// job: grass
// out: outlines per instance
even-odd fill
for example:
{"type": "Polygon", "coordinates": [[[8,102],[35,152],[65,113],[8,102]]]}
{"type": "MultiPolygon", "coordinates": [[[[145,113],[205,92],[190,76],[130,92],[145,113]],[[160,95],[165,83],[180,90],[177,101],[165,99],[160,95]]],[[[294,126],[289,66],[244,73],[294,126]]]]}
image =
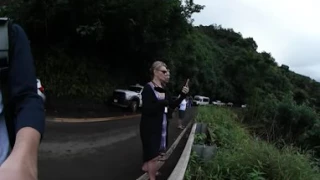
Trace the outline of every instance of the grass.
{"type": "Polygon", "coordinates": [[[213,159],[206,163],[202,162],[200,158],[198,158],[193,151],[185,176],[185,180],[212,180],[218,179],[261,180],[320,180],[320,174],[318,168],[312,163],[310,155],[305,153],[301,153],[295,148],[287,146],[282,149],[278,149],[272,144],[257,139],[251,136],[246,129],[237,120],[237,116],[230,110],[214,107],[200,107],[196,119],[197,122],[203,122],[208,124],[209,130],[215,142],[219,147],[216,155],[213,159]]]}

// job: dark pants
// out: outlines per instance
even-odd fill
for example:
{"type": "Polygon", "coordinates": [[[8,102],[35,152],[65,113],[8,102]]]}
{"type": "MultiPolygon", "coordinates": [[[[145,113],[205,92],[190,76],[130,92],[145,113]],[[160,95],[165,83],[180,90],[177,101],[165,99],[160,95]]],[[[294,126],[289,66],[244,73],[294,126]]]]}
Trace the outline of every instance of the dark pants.
{"type": "Polygon", "coordinates": [[[185,111],[183,110],[179,110],[179,119],[183,120],[185,116],[185,111]]]}

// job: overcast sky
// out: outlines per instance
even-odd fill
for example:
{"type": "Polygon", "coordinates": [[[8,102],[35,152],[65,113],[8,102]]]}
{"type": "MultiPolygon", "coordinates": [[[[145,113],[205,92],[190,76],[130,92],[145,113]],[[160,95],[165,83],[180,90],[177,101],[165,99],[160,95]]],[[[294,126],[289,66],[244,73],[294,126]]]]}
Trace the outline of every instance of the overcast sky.
{"type": "Polygon", "coordinates": [[[314,79],[320,81],[320,9],[320,0],[233,0],[194,0],[195,3],[207,6],[202,12],[193,16],[195,21],[193,25],[205,25],[216,24],[221,25],[226,28],[233,28],[236,32],[240,32],[245,37],[253,37],[258,45],[258,52],[266,51],[271,53],[279,65],[284,64],[289,65],[290,69],[298,73],[309,76],[314,79]]]}

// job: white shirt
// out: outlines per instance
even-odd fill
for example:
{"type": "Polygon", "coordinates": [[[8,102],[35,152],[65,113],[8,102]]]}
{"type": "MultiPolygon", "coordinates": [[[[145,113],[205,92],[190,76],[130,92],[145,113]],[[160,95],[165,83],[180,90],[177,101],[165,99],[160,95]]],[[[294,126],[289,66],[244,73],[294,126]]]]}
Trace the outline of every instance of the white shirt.
{"type": "Polygon", "coordinates": [[[185,111],[186,110],[187,102],[185,98],[184,101],[183,99],[180,105],[179,110],[185,111]]]}
{"type": "Polygon", "coordinates": [[[8,156],[10,152],[10,144],[7,129],[5,120],[3,111],[3,107],[2,94],[0,91],[0,165],[5,161],[8,156]]]}

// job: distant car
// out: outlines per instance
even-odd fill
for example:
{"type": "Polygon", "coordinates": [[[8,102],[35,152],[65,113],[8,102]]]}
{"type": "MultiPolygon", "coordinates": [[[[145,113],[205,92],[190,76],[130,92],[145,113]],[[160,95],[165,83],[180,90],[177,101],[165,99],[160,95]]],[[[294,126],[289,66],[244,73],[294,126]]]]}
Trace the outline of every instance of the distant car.
{"type": "Polygon", "coordinates": [[[41,83],[40,79],[37,79],[37,92],[39,96],[44,100],[42,101],[46,101],[46,97],[44,93],[44,88],[41,83]]]}
{"type": "Polygon", "coordinates": [[[225,106],[227,104],[223,102],[222,102],[219,100],[215,101],[213,101],[212,104],[219,106],[225,106]]]}
{"type": "Polygon", "coordinates": [[[205,105],[209,105],[210,99],[211,98],[203,96],[197,95],[195,95],[193,99],[193,104],[196,106],[205,105]]]}
{"type": "Polygon", "coordinates": [[[227,105],[228,106],[233,107],[233,103],[232,102],[228,102],[227,105]]]}

